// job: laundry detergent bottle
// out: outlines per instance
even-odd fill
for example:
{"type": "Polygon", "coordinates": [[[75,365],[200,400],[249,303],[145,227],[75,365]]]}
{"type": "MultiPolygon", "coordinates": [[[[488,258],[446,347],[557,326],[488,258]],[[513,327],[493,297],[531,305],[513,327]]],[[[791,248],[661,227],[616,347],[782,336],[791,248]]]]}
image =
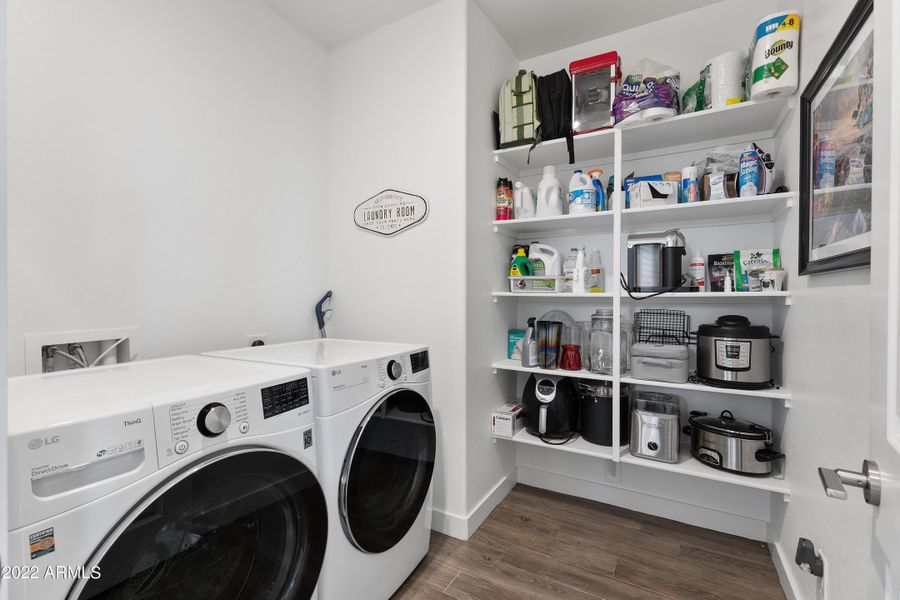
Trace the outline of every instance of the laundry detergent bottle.
{"type": "Polygon", "coordinates": [[[587,214],[596,212],[597,197],[594,185],[589,177],[584,174],[582,170],[575,170],[573,175],[569,183],[569,193],[568,197],[569,207],[569,214],[587,214]]]}
{"type": "Polygon", "coordinates": [[[530,218],[535,216],[535,201],[532,190],[520,181],[515,182],[513,198],[514,200],[514,219],[530,218]]]}
{"type": "Polygon", "coordinates": [[[538,186],[538,194],[535,217],[545,217],[558,216],[564,214],[563,195],[562,187],[557,177],[553,166],[545,166],[543,170],[543,176],[538,186]]]}

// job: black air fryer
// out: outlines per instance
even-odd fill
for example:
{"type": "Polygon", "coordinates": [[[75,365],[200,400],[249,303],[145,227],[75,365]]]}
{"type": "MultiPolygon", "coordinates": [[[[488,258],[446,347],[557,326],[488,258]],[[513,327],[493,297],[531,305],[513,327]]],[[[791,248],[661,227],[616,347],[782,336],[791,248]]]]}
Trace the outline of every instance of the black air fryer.
{"type": "Polygon", "coordinates": [[[526,383],[522,401],[526,419],[525,424],[528,432],[543,439],[565,439],[573,436],[579,427],[580,399],[576,380],[557,376],[542,375],[539,379],[532,374],[526,383]]]}

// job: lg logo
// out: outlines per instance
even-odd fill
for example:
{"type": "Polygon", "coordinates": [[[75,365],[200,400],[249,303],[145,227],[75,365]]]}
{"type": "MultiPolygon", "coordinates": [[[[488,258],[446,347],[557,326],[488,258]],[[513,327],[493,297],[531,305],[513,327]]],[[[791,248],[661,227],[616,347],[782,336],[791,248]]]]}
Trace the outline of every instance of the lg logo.
{"type": "Polygon", "coordinates": [[[60,440],[60,436],[56,435],[48,438],[34,438],[28,441],[27,445],[29,449],[36,450],[40,448],[45,445],[50,445],[58,443],[60,440]]]}

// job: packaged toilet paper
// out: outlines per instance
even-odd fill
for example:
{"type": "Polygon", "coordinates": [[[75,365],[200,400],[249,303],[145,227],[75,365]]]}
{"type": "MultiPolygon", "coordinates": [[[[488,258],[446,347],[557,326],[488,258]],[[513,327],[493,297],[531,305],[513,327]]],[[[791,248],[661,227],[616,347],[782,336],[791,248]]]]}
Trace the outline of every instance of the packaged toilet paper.
{"type": "Polygon", "coordinates": [[[676,115],[679,107],[680,72],[648,59],[643,59],[625,77],[621,89],[617,92],[613,105],[613,112],[616,123],[644,120],[653,120],[676,115]]]}
{"type": "Polygon", "coordinates": [[[788,10],[763,17],[757,26],[750,47],[748,65],[745,78],[745,96],[752,100],[759,100],[792,93],[798,88],[799,79],[800,13],[794,10],[788,10]]]}

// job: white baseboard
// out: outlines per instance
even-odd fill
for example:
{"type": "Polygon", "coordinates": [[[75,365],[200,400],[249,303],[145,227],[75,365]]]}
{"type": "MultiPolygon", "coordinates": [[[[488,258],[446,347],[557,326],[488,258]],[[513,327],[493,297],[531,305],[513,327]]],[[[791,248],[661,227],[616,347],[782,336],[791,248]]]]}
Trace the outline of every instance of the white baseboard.
{"type": "Polygon", "coordinates": [[[490,492],[489,491],[468,515],[464,516],[434,509],[432,516],[432,529],[441,533],[463,540],[469,539],[501,501],[505,498],[517,483],[515,473],[511,473],[499,481],[490,492]]]}
{"type": "Polygon", "coordinates": [[[767,540],[767,522],[746,516],[686,503],[610,485],[585,480],[520,465],[517,471],[517,478],[519,483],[584,498],[713,530],[761,541],[767,540]]]}
{"type": "Polygon", "coordinates": [[[787,600],[801,600],[802,596],[798,593],[799,587],[796,582],[794,575],[794,564],[791,559],[791,555],[785,551],[781,544],[770,539],[768,543],[772,557],[779,579],[787,600]]]}

